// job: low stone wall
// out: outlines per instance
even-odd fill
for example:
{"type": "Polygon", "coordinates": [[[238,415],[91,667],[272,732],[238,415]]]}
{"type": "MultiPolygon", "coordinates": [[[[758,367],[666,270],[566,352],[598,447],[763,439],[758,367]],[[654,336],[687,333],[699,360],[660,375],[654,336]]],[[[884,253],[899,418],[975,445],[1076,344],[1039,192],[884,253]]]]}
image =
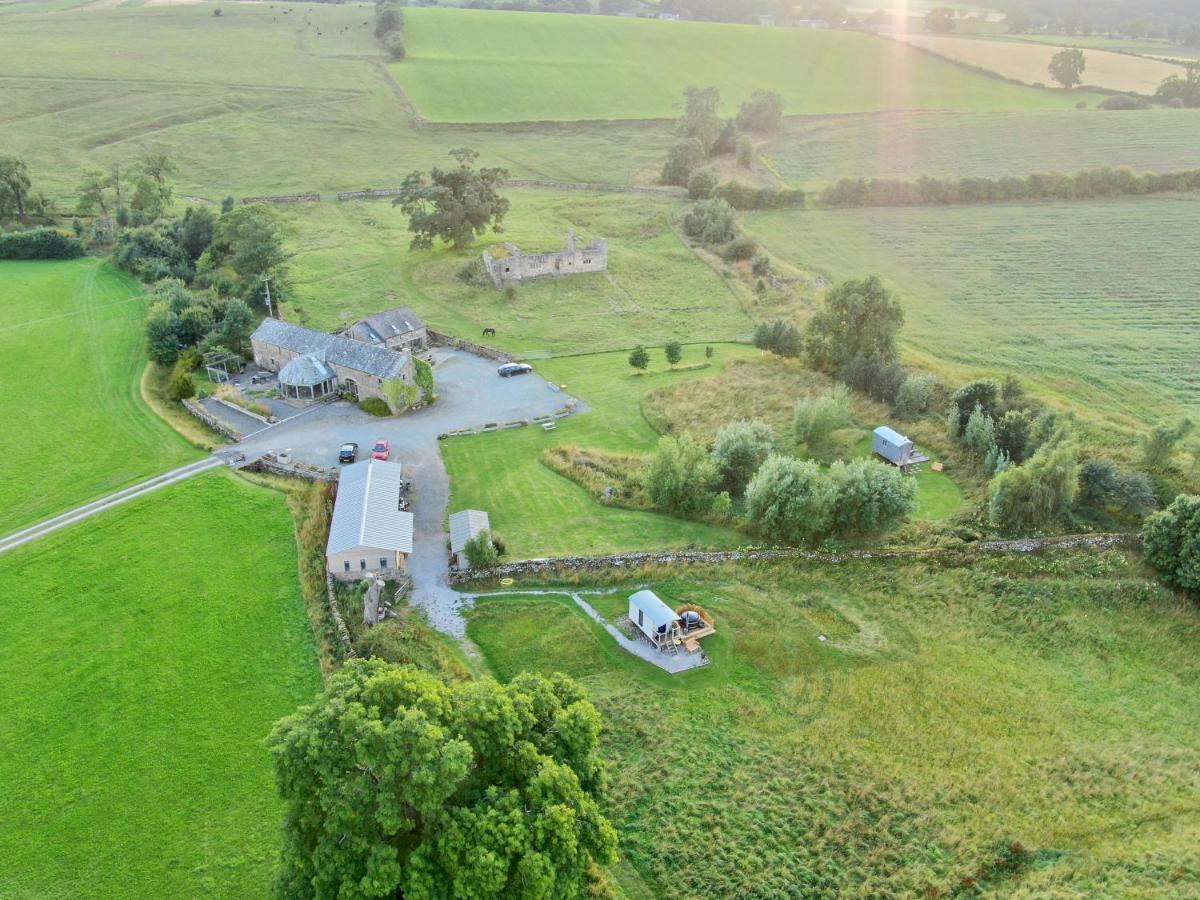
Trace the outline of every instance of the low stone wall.
{"type": "Polygon", "coordinates": [[[399,195],[403,189],[401,188],[385,188],[383,189],[368,189],[356,191],[348,191],[338,192],[336,196],[339,201],[358,199],[368,199],[381,198],[399,195]]]}
{"type": "Polygon", "coordinates": [[[447,346],[500,362],[511,362],[515,359],[512,355],[500,350],[427,329],[428,340],[434,345],[447,346]]]}
{"type": "Polygon", "coordinates": [[[568,182],[534,179],[507,179],[504,185],[510,187],[542,187],[562,190],[622,193],[630,193],[677,197],[686,196],[686,189],[669,186],[622,185],[607,183],[568,182]]]}
{"type": "Polygon", "coordinates": [[[1099,534],[1030,539],[983,541],[954,548],[866,551],[851,551],[835,554],[791,548],[720,551],[680,551],[642,552],[604,556],[580,556],[534,559],[504,564],[482,572],[450,572],[448,578],[452,586],[467,583],[477,579],[534,576],[552,576],[556,574],[640,567],[650,565],[676,565],[685,564],[706,565],[745,561],[800,560],[829,564],[838,564],[851,560],[898,559],[949,555],[959,553],[1031,553],[1047,550],[1087,547],[1102,548],[1139,545],[1141,539],[1135,534],[1099,534]]]}
{"type": "Polygon", "coordinates": [[[196,418],[213,430],[232,441],[239,442],[243,439],[243,435],[236,429],[213,416],[192,399],[184,399],[181,404],[196,418]]]}
{"type": "Polygon", "coordinates": [[[242,198],[239,202],[242,205],[248,205],[258,203],[283,203],[306,202],[319,202],[321,198],[319,193],[315,192],[286,195],[273,195],[242,198]]]}
{"type": "Polygon", "coordinates": [[[333,576],[327,572],[327,593],[328,607],[344,651],[345,657],[349,658],[355,655],[350,633],[345,623],[337,604],[334,580],[333,576]]]}
{"type": "Polygon", "coordinates": [[[288,477],[293,477],[313,482],[328,483],[334,483],[338,481],[339,473],[337,469],[321,467],[298,462],[284,462],[269,456],[264,456],[248,464],[245,468],[288,477]]]}
{"type": "Polygon", "coordinates": [[[215,395],[212,395],[211,399],[237,413],[248,416],[259,421],[265,425],[271,425],[279,422],[276,417],[267,418],[246,408],[215,395]]]}

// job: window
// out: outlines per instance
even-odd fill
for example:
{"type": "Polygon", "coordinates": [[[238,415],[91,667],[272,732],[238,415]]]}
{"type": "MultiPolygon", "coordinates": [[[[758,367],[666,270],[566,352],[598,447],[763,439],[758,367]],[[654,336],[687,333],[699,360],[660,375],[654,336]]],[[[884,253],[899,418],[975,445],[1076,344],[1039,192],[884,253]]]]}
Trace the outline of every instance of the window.
{"type": "Polygon", "coordinates": [[[380,557],[380,568],[385,569],[389,568],[389,560],[385,557],[380,557]]]}
{"type": "Polygon", "coordinates": [[[344,571],[349,574],[351,567],[350,562],[348,559],[344,561],[344,571]]]}
{"type": "Polygon", "coordinates": [[[638,624],[641,628],[644,624],[644,613],[640,608],[638,611],[638,624]]]}
{"type": "Polygon", "coordinates": [[[589,258],[585,258],[583,261],[584,264],[591,264],[592,260],[589,258]]]}
{"type": "Polygon", "coordinates": [[[366,571],[367,564],[365,559],[360,559],[360,571],[366,571]]]}

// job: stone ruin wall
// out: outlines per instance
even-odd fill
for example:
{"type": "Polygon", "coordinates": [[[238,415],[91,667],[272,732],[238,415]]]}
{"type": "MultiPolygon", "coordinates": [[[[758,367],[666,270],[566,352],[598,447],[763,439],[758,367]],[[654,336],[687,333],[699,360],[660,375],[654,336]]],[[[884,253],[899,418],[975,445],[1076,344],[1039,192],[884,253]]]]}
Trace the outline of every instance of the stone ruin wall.
{"type": "Polygon", "coordinates": [[[485,250],[482,256],[483,263],[496,288],[540,277],[560,277],[574,274],[607,271],[607,242],[601,238],[584,247],[577,247],[573,230],[568,233],[566,245],[564,251],[543,253],[523,253],[515,244],[505,243],[508,255],[498,259],[485,250]]]}

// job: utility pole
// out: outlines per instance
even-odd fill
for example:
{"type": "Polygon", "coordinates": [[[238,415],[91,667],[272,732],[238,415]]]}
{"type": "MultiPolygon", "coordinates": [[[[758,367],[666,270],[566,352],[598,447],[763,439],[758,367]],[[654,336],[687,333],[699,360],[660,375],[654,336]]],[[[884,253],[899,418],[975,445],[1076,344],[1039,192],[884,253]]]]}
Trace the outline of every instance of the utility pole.
{"type": "Polygon", "coordinates": [[[268,317],[274,317],[274,315],[269,287],[270,278],[268,276],[263,279],[265,291],[265,300],[268,310],[268,317]]]}

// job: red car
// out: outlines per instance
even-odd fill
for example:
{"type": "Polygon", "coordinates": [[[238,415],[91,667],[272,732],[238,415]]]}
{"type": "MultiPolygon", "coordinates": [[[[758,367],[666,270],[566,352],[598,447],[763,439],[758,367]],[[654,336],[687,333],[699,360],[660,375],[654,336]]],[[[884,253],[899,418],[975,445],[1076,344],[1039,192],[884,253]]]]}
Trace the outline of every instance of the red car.
{"type": "Polygon", "coordinates": [[[372,450],[372,458],[378,460],[387,460],[390,455],[390,444],[388,440],[384,439],[379,439],[374,444],[372,450]]]}

